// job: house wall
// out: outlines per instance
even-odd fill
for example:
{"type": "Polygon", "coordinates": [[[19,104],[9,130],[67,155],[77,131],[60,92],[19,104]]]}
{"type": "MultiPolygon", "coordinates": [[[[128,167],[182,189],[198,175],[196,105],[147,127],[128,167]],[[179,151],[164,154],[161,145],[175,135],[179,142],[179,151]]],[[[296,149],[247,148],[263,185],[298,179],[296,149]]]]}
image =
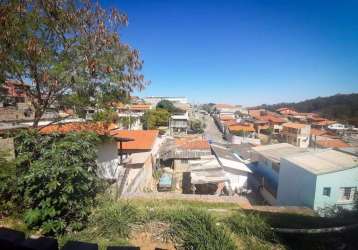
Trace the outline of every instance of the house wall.
{"type": "Polygon", "coordinates": [[[253,144],[260,145],[261,143],[260,139],[251,138],[238,136],[230,134],[226,134],[228,135],[226,136],[229,142],[231,142],[233,144],[251,143],[253,144]]]}
{"type": "Polygon", "coordinates": [[[147,191],[145,190],[150,190],[152,189],[153,173],[153,159],[151,155],[146,159],[142,167],[138,168],[131,168],[127,177],[124,192],[129,193],[147,191]]]}
{"type": "Polygon", "coordinates": [[[117,178],[119,172],[121,167],[118,166],[119,162],[117,146],[117,142],[115,141],[107,141],[97,146],[97,164],[99,168],[98,173],[102,178],[109,179],[113,179],[117,178]]]}
{"type": "Polygon", "coordinates": [[[316,176],[302,168],[295,165],[287,160],[283,158],[281,160],[279,176],[277,199],[279,205],[294,206],[304,206],[312,208],[314,207],[316,179],[316,176]]]}
{"type": "Polygon", "coordinates": [[[226,170],[226,175],[229,179],[229,185],[232,191],[238,191],[244,188],[247,188],[247,184],[248,174],[245,172],[240,171],[239,173],[235,172],[230,172],[226,170]]]}
{"type": "Polygon", "coordinates": [[[340,188],[345,187],[356,187],[358,190],[358,167],[356,167],[351,169],[317,176],[317,181],[315,193],[316,193],[314,205],[315,210],[325,207],[335,205],[341,206],[346,209],[352,209],[354,204],[353,202],[344,202],[340,201],[342,193],[340,188]],[[323,195],[323,187],[331,187],[331,193],[329,197],[323,195]]]}

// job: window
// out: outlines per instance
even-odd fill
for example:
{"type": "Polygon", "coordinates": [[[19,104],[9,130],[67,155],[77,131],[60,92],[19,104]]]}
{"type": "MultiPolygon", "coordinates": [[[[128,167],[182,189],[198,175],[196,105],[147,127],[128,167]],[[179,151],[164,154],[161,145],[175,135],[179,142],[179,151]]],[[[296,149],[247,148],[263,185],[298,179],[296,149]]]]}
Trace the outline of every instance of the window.
{"type": "Polygon", "coordinates": [[[181,159],[181,163],[184,164],[188,164],[188,159],[181,159]]]}
{"type": "Polygon", "coordinates": [[[341,189],[341,199],[339,200],[344,201],[353,201],[355,194],[356,188],[354,187],[344,187],[342,188],[341,189]]]}
{"type": "Polygon", "coordinates": [[[328,196],[329,197],[331,192],[331,188],[329,187],[324,187],[323,190],[323,194],[324,196],[328,196]]]}

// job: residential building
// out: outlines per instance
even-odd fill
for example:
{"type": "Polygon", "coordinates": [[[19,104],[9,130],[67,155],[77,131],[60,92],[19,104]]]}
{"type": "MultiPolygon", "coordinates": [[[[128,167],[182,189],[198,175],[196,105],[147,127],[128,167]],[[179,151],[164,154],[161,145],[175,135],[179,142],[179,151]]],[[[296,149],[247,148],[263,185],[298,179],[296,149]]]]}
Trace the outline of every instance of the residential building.
{"type": "MultiPolygon", "coordinates": [[[[128,141],[120,142],[117,143],[118,151],[122,150],[123,154],[128,155],[135,153],[150,152],[154,149],[158,151],[158,145],[161,140],[158,136],[160,132],[157,130],[116,130],[112,132],[114,137],[119,138],[128,138],[128,141]]],[[[152,152],[156,154],[157,152],[152,152]]]]}
{"type": "Polygon", "coordinates": [[[24,103],[28,101],[27,92],[27,91],[30,87],[31,86],[27,85],[15,80],[6,80],[4,84],[0,87],[0,99],[1,107],[4,106],[16,106],[17,103],[24,103]]]}
{"type": "Polygon", "coordinates": [[[99,175],[106,179],[117,179],[121,168],[122,168],[119,164],[119,162],[116,138],[111,135],[111,131],[112,131],[118,127],[114,124],[109,124],[89,122],[72,122],[74,123],[56,124],[48,125],[39,128],[40,133],[46,134],[57,133],[64,134],[72,132],[80,132],[85,131],[94,132],[101,136],[111,137],[114,140],[102,140],[97,146],[97,162],[99,169],[99,175]]]}
{"type": "Polygon", "coordinates": [[[222,168],[225,172],[225,175],[229,180],[227,184],[227,188],[230,193],[240,193],[248,189],[248,178],[252,171],[234,155],[232,151],[224,147],[219,146],[211,145],[212,152],[216,157],[222,168]]]}
{"type": "Polygon", "coordinates": [[[261,143],[259,138],[257,138],[255,129],[253,123],[241,122],[243,123],[228,123],[230,124],[226,126],[226,129],[224,133],[226,138],[229,142],[233,144],[250,143],[258,145],[262,144],[261,143]]]}
{"type": "Polygon", "coordinates": [[[328,125],[328,129],[332,130],[333,131],[344,131],[349,129],[346,125],[339,123],[333,123],[328,125]]]}
{"type": "Polygon", "coordinates": [[[252,147],[251,152],[251,163],[247,165],[252,170],[254,178],[249,181],[251,181],[250,185],[257,188],[260,193],[267,202],[272,205],[277,205],[277,193],[279,182],[279,175],[281,162],[281,158],[305,152],[308,150],[299,148],[287,143],[280,143],[276,144],[269,145],[252,147]]]}
{"type": "Polygon", "coordinates": [[[270,127],[272,129],[272,133],[280,133],[282,129],[282,124],[286,123],[287,121],[284,117],[276,113],[272,112],[263,109],[259,109],[257,110],[249,110],[249,115],[256,120],[255,123],[258,124],[257,127],[257,133],[261,133],[261,130],[266,130],[270,127]]]}
{"type": "Polygon", "coordinates": [[[180,135],[187,134],[187,132],[189,128],[189,116],[187,112],[183,113],[185,114],[176,114],[171,116],[169,120],[169,125],[170,135],[180,135]]]}
{"type": "Polygon", "coordinates": [[[184,136],[186,137],[174,138],[167,138],[165,142],[161,145],[160,152],[161,167],[168,167],[173,169],[175,182],[175,187],[174,187],[177,192],[181,192],[183,187],[182,188],[183,173],[189,171],[190,166],[189,161],[194,160],[199,160],[207,157],[211,155],[211,150],[208,141],[201,138],[197,136],[184,136]]]}
{"type": "Polygon", "coordinates": [[[303,153],[289,156],[282,157],[279,175],[279,181],[277,197],[277,204],[288,206],[305,206],[319,211],[323,208],[337,206],[347,209],[353,208],[354,199],[357,195],[358,183],[358,157],[331,149],[303,153]]]}
{"type": "Polygon", "coordinates": [[[121,155],[125,154],[123,162],[126,170],[122,174],[122,179],[119,186],[119,190],[120,194],[141,191],[155,190],[155,186],[152,178],[154,170],[158,167],[159,161],[159,149],[164,138],[159,137],[159,130],[116,130],[112,132],[113,136],[120,140],[120,139],[124,140],[117,143],[118,153],[121,155]]]}
{"type": "Polygon", "coordinates": [[[297,123],[285,123],[284,125],[283,123],[283,128],[281,133],[284,141],[298,147],[302,148],[306,148],[309,146],[310,140],[310,129],[311,129],[310,125],[297,123]]]}

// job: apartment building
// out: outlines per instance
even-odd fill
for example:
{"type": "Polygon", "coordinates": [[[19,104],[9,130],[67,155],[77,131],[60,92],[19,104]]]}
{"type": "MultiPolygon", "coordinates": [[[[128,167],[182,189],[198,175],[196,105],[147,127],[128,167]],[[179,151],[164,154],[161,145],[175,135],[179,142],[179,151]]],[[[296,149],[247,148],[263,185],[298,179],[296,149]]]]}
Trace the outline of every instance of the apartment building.
{"type": "Polygon", "coordinates": [[[311,128],[310,125],[306,124],[294,123],[287,123],[283,124],[282,129],[281,135],[282,135],[284,141],[295,146],[302,148],[306,148],[309,146],[310,140],[310,132],[311,128]]]}

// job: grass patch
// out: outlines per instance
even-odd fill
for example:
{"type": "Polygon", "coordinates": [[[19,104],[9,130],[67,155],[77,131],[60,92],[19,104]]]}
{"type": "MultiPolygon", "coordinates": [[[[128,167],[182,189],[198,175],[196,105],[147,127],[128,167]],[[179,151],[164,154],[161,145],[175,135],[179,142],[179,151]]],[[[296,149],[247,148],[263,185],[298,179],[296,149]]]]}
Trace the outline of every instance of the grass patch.
{"type": "Polygon", "coordinates": [[[246,213],[242,212],[237,212],[231,216],[227,218],[226,222],[230,229],[236,234],[242,236],[242,235],[251,237],[255,237],[262,240],[273,241],[275,238],[270,226],[260,215],[253,213],[246,213]]]}
{"type": "Polygon", "coordinates": [[[187,209],[183,210],[179,210],[173,215],[171,224],[172,224],[171,232],[174,240],[177,244],[179,248],[191,250],[191,249],[204,250],[219,250],[224,249],[229,250],[233,250],[237,249],[236,245],[229,231],[221,224],[216,222],[214,218],[206,211],[199,209],[187,209]]]}

